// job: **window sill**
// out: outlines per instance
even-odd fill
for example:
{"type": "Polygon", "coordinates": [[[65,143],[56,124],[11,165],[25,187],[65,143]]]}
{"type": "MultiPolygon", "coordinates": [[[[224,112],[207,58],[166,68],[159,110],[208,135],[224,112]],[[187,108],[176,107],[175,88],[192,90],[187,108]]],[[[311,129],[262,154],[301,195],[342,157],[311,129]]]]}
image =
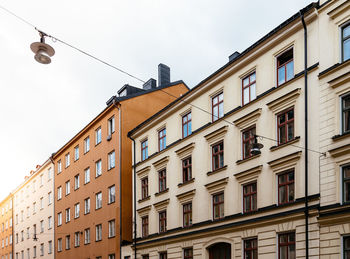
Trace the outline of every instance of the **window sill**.
{"type": "Polygon", "coordinates": [[[90,183],[90,180],[89,182],[84,183],[84,185],[88,185],[86,184],[90,183]]]}
{"type": "Polygon", "coordinates": [[[207,172],[207,174],[208,176],[218,173],[227,169],[227,165],[224,165],[223,167],[216,169],[212,171],[207,172]]]}
{"type": "Polygon", "coordinates": [[[155,196],[158,196],[164,193],[167,193],[169,190],[169,188],[166,188],[166,189],[160,192],[156,193],[155,192],[155,196]]]}
{"type": "Polygon", "coordinates": [[[260,157],[261,154],[257,155],[254,155],[247,158],[241,160],[237,160],[236,163],[238,165],[243,163],[249,161],[258,157],[260,157]]]}
{"type": "Polygon", "coordinates": [[[289,141],[279,145],[270,147],[270,151],[274,151],[289,145],[297,142],[300,140],[300,136],[296,136],[295,138],[289,141]]]}
{"type": "Polygon", "coordinates": [[[112,167],[107,170],[108,171],[109,171],[115,168],[115,166],[112,167]]]}
{"type": "Polygon", "coordinates": [[[112,237],[108,237],[108,239],[112,239],[116,237],[114,236],[110,236],[112,237]]]}
{"type": "Polygon", "coordinates": [[[90,210],[89,212],[84,213],[84,215],[86,215],[90,214],[90,210]]]}
{"type": "Polygon", "coordinates": [[[84,243],[84,245],[89,245],[90,243],[91,242],[87,243],[84,243]]]}
{"type": "Polygon", "coordinates": [[[337,141],[348,137],[350,136],[350,131],[347,132],[333,136],[332,139],[333,141],[337,141]]]}
{"type": "Polygon", "coordinates": [[[110,201],[112,202],[108,202],[107,205],[110,205],[115,203],[115,201],[110,201]]]}
{"type": "Polygon", "coordinates": [[[181,187],[189,184],[194,182],[195,178],[192,178],[186,182],[180,183],[179,182],[178,187],[181,187]]]}
{"type": "Polygon", "coordinates": [[[138,203],[141,203],[150,199],[151,196],[150,195],[142,199],[140,199],[139,198],[138,203]]]}

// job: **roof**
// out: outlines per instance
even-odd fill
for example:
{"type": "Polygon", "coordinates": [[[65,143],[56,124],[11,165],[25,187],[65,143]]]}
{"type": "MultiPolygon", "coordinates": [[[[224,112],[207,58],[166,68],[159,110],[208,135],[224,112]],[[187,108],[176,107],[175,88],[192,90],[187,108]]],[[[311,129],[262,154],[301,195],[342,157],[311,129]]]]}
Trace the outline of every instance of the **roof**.
{"type": "Polygon", "coordinates": [[[129,130],[128,137],[132,136],[135,132],[141,128],[146,124],[152,120],[157,117],[169,108],[179,102],[183,99],[188,95],[189,95],[195,90],[214,77],[224,70],[238,61],[238,60],[246,55],[256,47],[262,43],[293,22],[297,19],[301,17],[301,15],[305,13],[314,8],[320,8],[319,2],[313,2],[311,3],[289,18],[276,27],[271,31],[242,52],[237,55],[228,62],[213,73],[201,81],[189,91],[184,94],[180,97],[171,103],[155,114],[150,117],[130,131],[129,130]]]}

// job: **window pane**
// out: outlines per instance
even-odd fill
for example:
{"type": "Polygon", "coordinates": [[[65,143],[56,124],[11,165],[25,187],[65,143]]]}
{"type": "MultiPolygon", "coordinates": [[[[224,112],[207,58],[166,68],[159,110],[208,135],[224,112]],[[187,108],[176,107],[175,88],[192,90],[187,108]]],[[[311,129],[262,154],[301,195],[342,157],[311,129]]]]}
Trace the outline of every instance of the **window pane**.
{"type": "Polygon", "coordinates": [[[343,36],[344,38],[350,36],[350,26],[349,25],[343,29],[343,36]]]}
{"type": "Polygon", "coordinates": [[[294,122],[290,122],[289,124],[288,122],[288,141],[293,139],[294,137],[294,122]]]}
{"type": "Polygon", "coordinates": [[[345,61],[349,59],[350,57],[350,39],[346,39],[348,40],[344,41],[343,46],[343,60],[345,61]]]}
{"type": "Polygon", "coordinates": [[[219,101],[223,101],[223,94],[222,92],[219,96],[219,101]]]}
{"type": "Polygon", "coordinates": [[[287,71],[287,75],[285,76],[287,76],[286,80],[289,80],[293,78],[294,74],[293,68],[294,66],[294,62],[292,61],[290,62],[286,65],[287,71]]]}
{"type": "Polygon", "coordinates": [[[256,84],[255,83],[251,85],[250,88],[250,96],[251,100],[257,99],[256,98],[256,84]]]}
{"type": "Polygon", "coordinates": [[[224,116],[224,114],[223,103],[220,103],[219,106],[219,116],[220,118],[224,116]]]}
{"type": "Polygon", "coordinates": [[[244,99],[243,97],[244,101],[244,104],[247,104],[249,101],[249,88],[250,87],[244,89],[244,99]]]}
{"type": "Polygon", "coordinates": [[[279,196],[280,202],[278,203],[284,203],[288,202],[286,200],[286,187],[284,186],[282,187],[280,187],[279,190],[279,196]]]}
{"type": "Polygon", "coordinates": [[[285,143],[286,141],[286,137],[285,126],[283,126],[279,128],[279,142],[281,143],[285,143]]]}
{"type": "Polygon", "coordinates": [[[284,66],[278,69],[278,85],[280,85],[285,82],[285,68],[284,66]]]}

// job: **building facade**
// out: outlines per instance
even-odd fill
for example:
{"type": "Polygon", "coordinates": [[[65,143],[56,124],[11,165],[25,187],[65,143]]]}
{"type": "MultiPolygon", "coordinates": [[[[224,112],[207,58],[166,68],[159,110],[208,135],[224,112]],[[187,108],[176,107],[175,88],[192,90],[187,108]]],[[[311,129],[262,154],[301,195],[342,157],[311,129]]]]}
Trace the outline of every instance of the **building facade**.
{"type": "Polygon", "coordinates": [[[229,62],[192,89],[170,106],[151,117],[128,133],[135,140],[134,211],[136,238],[133,245],[123,247],[123,258],[161,259],[170,258],[201,258],[205,259],[232,258],[350,258],[349,190],[350,186],[349,106],[350,10],[348,1],[331,1],[312,3],[291,17],[243,52],[231,54],[229,62]]]}
{"type": "Polygon", "coordinates": [[[55,167],[55,226],[56,258],[72,259],[81,258],[111,259],[120,258],[120,245],[124,242],[131,241],[132,228],[131,161],[131,142],[127,137],[127,132],[145,119],[161,109],[181,95],[188,91],[187,86],[181,81],[170,83],[170,69],[164,65],[160,65],[158,69],[167,71],[166,75],[162,74],[159,81],[163,83],[157,87],[154,79],[148,80],[141,89],[126,85],[118,91],[119,96],[114,96],[108,101],[105,109],[76,135],[53,155],[55,167]],[[162,91],[167,91],[168,95],[162,91]]]}
{"type": "Polygon", "coordinates": [[[0,243],[1,241],[0,255],[1,259],[13,259],[13,196],[14,195],[10,194],[0,203],[0,228],[1,226],[0,233],[0,243]]]}
{"type": "Polygon", "coordinates": [[[14,253],[15,259],[48,258],[54,258],[54,173],[54,168],[50,158],[42,165],[38,165],[35,171],[31,171],[29,176],[26,177],[24,182],[14,191],[14,204],[13,213],[14,217],[13,238],[14,253]]]}

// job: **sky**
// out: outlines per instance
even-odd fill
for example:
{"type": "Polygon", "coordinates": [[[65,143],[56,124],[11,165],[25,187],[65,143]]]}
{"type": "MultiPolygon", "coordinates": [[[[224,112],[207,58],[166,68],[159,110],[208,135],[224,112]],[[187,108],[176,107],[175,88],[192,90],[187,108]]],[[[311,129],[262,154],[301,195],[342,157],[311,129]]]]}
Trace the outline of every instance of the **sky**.
{"type": "MultiPolygon", "coordinates": [[[[182,80],[191,88],[222,66],[227,63],[229,55],[236,51],[241,52],[288,18],[310,3],[310,0],[283,1],[279,0],[217,0],[178,0],[174,1],[164,0],[102,0],[98,1],[84,0],[37,1],[13,0],[0,0],[0,5],[8,9],[45,32],[93,55],[146,81],[150,78],[157,78],[157,67],[160,62],[171,67],[171,81],[182,80]]],[[[142,83],[92,59],[61,43],[46,39],[46,43],[50,44],[56,51],[51,64],[43,65],[36,62],[30,48],[31,43],[39,40],[38,32],[32,27],[0,9],[0,135],[2,139],[0,153],[0,201],[13,191],[36,166],[43,163],[106,107],[106,101],[126,83],[142,88],[142,83]]]]}

